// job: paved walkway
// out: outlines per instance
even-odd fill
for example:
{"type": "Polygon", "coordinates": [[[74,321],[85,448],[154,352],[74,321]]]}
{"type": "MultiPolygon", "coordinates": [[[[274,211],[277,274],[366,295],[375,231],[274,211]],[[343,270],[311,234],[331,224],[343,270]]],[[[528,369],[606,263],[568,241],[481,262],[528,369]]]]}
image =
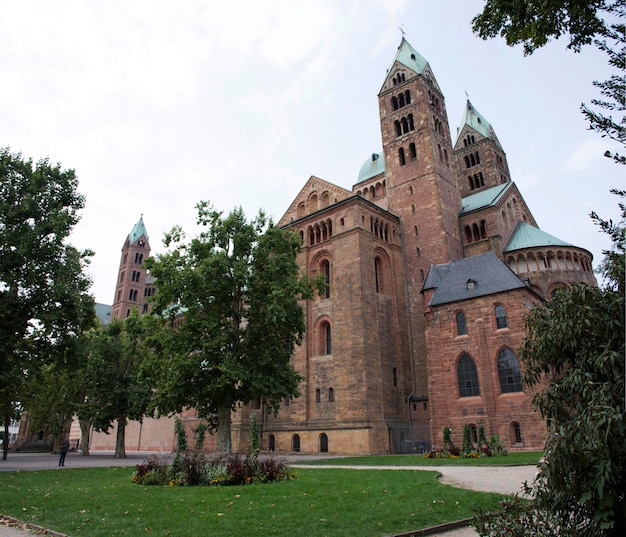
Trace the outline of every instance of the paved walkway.
{"type": "MultiPolygon", "coordinates": [[[[461,466],[397,466],[391,467],[369,466],[349,466],[337,465],[333,467],[361,469],[376,469],[387,468],[391,470],[425,470],[436,471],[442,473],[441,482],[457,487],[480,491],[507,494],[522,493],[522,482],[533,480],[537,471],[535,466],[494,467],[484,466],[465,467],[461,466]]],[[[111,451],[92,451],[90,457],[82,457],[77,453],[68,453],[64,468],[104,467],[111,466],[133,466],[144,460],[151,452],[128,452],[126,459],[116,459],[111,451]]],[[[0,471],[16,471],[58,469],[58,455],[23,453],[10,453],[6,461],[0,460],[0,471]]],[[[30,530],[16,522],[10,524],[0,517],[0,537],[26,537],[34,535],[60,535],[52,532],[30,530]]],[[[474,537],[478,535],[472,528],[465,527],[447,532],[432,534],[436,537],[474,537]]],[[[304,456],[291,457],[291,467],[298,467],[298,461],[320,459],[328,456],[304,456]]],[[[306,468],[316,467],[307,463],[306,468]]],[[[323,468],[330,468],[334,466],[324,465],[323,468]]]]}

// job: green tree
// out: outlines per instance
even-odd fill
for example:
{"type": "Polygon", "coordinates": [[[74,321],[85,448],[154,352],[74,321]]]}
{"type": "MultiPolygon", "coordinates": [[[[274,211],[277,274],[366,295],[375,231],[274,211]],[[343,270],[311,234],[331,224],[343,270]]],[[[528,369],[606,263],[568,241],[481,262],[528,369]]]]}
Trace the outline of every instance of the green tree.
{"type": "Polygon", "coordinates": [[[117,423],[115,458],[125,458],[125,430],[128,420],[143,420],[150,397],[151,386],[139,374],[146,356],[145,335],[144,324],[134,308],[126,320],[113,319],[108,326],[103,326],[90,333],[88,362],[85,368],[82,387],[84,399],[78,410],[79,419],[84,423],[91,424],[95,430],[107,432],[117,423]]]}
{"type": "MultiPolygon", "coordinates": [[[[79,212],[84,206],[84,198],[76,191],[77,179],[73,170],[61,170],[60,165],[52,166],[47,159],[35,163],[5,149],[0,149],[0,405],[6,433],[11,417],[19,405],[28,376],[53,354],[52,349],[63,345],[65,339],[79,333],[84,320],[83,298],[91,283],[83,272],[93,252],[79,251],[67,242],[73,228],[79,220],[79,212]]],[[[8,445],[5,441],[3,451],[3,460],[7,457],[8,445]]]]}
{"type": "Polygon", "coordinates": [[[305,328],[304,315],[299,301],[312,297],[313,283],[299,274],[296,257],[300,249],[300,240],[295,234],[279,229],[261,213],[248,223],[240,207],[224,217],[206,202],[197,204],[197,223],[205,229],[189,242],[179,226],[166,235],[163,243],[171,250],[147,261],[146,265],[155,279],[158,291],[151,316],[158,321],[151,346],[155,353],[155,359],[148,373],[155,385],[154,404],[161,414],[180,412],[185,407],[195,408],[217,433],[217,450],[231,452],[231,411],[238,405],[259,398],[270,411],[277,411],[284,398],[297,396],[301,378],[289,361],[295,345],[300,344],[305,328]]]}
{"type": "MultiPolygon", "coordinates": [[[[551,434],[546,445],[547,454],[536,483],[536,502],[539,507],[555,513],[564,523],[590,521],[606,535],[623,535],[626,528],[626,423],[625,400],[625,307],[624,266],[625,262],[624,219],[619,224],[603,220],[594,214],[593,218],[613,239],[612,249],[606,252],[602,271],[607,281],[604,289],[575,284],[558,290],[554,297],[544,305],[533,309],[527,319],[528,334],[520,353],[524,366],[524,381],[533,388],[541,387],[547,374],[549,385],[535,394],[533,401],[546,419],[551,434]]],[[[622,218],[626,217],[623,201],[620,205],[622,218]]],[[[626,192],[614,191],[624,198],[626,192]]]]}
{"type": "MultiPolygon", "coordinates": [[[[590,102],[595,108],[582,104],[581,109],[592,130],[619,143],[623,147],[626,142],[626,77],[624,73],[626,65],[626,49],[624,17],[626,13],[626,6],[623,0],[556,0],[548,2],[541,0],[487,0],[483,11],[472,20],[473,31],[485,40],[501,35],[509,46],[523,44],[524,54],[531,54],[550,40],[569,33],[569,48],[578,53],[583,45],[593,44],[608,55],[608,64],[617,71],[607,81],[593,83],[600,91],[603,99],[594,99],[590,102]],[[606,115],[597,109],[608,111],[606,115]]],[[[626,164],[626,156],[606,150],[605,155],[621,165],[626,164]]]]}
{"type": "Polygon", "coordinates": [[[483,11],[472,19],[472,30],[484,40],[500,36],[504,38],[508,46],[523,45],[525,54],[531,54],[538,48],[542,47],[552,38],[557,38],[568,33],[569,39],[568,48],[579,51],[583,45],[590,44],[596,36],[605,34],[606,27],[603,15],[610,12],[621,4],[621,1],[603,0],[555,0],[548,2],[544,0],[486,0],[483,11]]]}

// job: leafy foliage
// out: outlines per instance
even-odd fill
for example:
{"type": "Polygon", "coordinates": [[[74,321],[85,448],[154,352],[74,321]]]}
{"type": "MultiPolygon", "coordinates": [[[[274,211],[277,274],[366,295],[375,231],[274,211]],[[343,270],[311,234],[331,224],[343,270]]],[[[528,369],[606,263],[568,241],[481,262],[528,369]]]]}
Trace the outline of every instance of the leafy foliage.
{"type": "Polygon", "coordinates": [[[139,379],[139,372],[146,354],[144,325],[135,308],[126,320],[112,319],[109,325],[100,327],[89,334],[89,351],[84,380],[85,396],[83,404],[79,408],[79,417],[90,420],[95,430],[107,432],[117,421],[117,431],[115,457],[125,458],[125,429],[128,419],[141,420],[146,411],[152,389],[145,379],[139,379]]]}
{"type": "MultiPolygon", "coordinates": [[[[593,217],[613,239],[613,247],[607,254],[601,270],[608,281],[604,289],[575,284],[558,290],[554,297],[544,305],[535,307],[527,317],[528,335],[519,354],[524,364],[524,380],[530,387],[542,387],[543,379],[548,378],[548,386],[535,393],[533,401],[547,421],[551,434],[546,443],[546,455],[531,491],[534,496],[533,505],[537,512],[551,514],[557,531],[544,535],[564,535],[567,527],[573,532],[566,535],[593,535],[622,536],[626,527],[626,448],[625,371],[624,220],[617,224],[601,220],[597,215],[593,217]]],[[[502,513],[504,523],[515,524],[515,520],[502,513]]],[[[623,219],[626,215],[624,204],[620,203],[623,219]]]]}
{"type": "MultiPolygon", "coordinates": [[[[76,192],[78,182],[73,170],[62,171],[60,165],[52,166],[47,159],[34,164],[32,160],[24,160],[20,154],[12,154],[8,149],[0,149],[0,409],[6,424],[15,411],[17,402],[24,398],[24,386],[29,377],[40,365],[65,356],[74,338],[93,316],[93,301],[90,308],[85,306],[90,299],[86,295],[91,283],[83,271],[93,254],[90,250],[80,251],[70,245],[67,241],[72,230],[79,220],[79,212],[84,206],[84,197],[76,192]]],[[[5,443],[3,457],[6,458],[7,447],[5,443]]]]}
{"type": "Polygon", "coordinates": [[[169,252],[147,260],[146,265],[155,278],[159,290],[152,312],[153,322],[152,343],[155,358],[144,373],[155,382],[154,405],[160,414],[179,412],[185,407],[192,407],[217,430],[218,449],[230,453],[230,412],[238,405],[259,397],[270,412],[276,412],[284,398],[296,396],[301,378],[289,362],[294,347],[301,343],[305,327],[304,316],[299,300],[312,297],[312,282],[298,274],[296,259],[301,244],[298,237],[277,227],[261,212],[253,221],[247,222],[241,209],[236,209],[226,216],[214,210],[205,201],[197,204],[198,214],[197,221],[205,230],[189,242],[181,228],[174,228],[163,240],[169,252]]]}
{"type": "Polygon", "coordinates": [[[569,34],[570,41],[568,47],[578,52],[582,46],[591,43],[593,38],[606,32],[606,27],[601,14],[609,10],[613,4],[620,4],[609,0],[556,0],[549,2],[542,0],[486,0],[483,11],[472,20],[472,30],[483,39],[489,39],[498,36],[504,37],[508,46],[523,44],[525,54],[532,54],[536,49],[545,45],[550,39],[569,34]]]}

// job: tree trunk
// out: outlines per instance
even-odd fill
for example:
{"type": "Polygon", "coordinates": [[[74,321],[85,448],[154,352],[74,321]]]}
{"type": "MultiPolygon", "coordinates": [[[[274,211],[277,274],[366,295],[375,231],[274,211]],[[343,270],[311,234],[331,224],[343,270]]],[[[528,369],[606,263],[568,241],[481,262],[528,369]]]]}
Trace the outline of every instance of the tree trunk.
{"type": "Polygon", "coordinates": [[[115,458],[126,458],[125,447],[125,429],[127,421],[126,417],[122,417],[118,419],[116,439],[115,458]]]}
{"type": "Polygon", "coordinates": [[[220,408],[217,414],[218,418],[217,433],[217,445],[216,447],[218,452],[230,454],[232,451],[231,428],[231,412],[229,407],[224,408],[220,408]]]}
{"type": "Polygon", "coordinates": [[[7,460],[9,443],[9,434],[10,416],[7,412],[4,417],[4,426],[3,445],[2,452],[3,450],[2,460],[7,460]]]}
{"type": "Polygon", "coordinates": [[[80,441],[80,456],[89,456],[89,436],[91,428],[91,421],[87,420],[80,420],[79,418],[79,423],[81,432],[80,441]]]}

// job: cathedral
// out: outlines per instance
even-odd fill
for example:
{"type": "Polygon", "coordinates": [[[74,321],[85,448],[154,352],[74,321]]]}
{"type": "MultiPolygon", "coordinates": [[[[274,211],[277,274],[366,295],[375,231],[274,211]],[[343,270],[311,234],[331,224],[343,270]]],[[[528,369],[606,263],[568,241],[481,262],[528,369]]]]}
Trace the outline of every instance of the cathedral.
{"type": "MultiPolygon", "coordinates": [[[[245,451],[249,435],[249,416],[256,412],[263,449],[282,452],[363,454],[423,452],[443,445],[442,429],[450,427],[455,445],[461,445],[465,426],[469,426],[475,442],[482,426],[488,438],[496,435],[509,450],[543,449],[546,431],[544,421],[531,404],[532,394],[522,383],[517,351],[526,335],[524,315],[535,304],[549,298],[556,288],[575,281],[597,286],[590,252],[541,231],[509,172],[506,154],[490,122],[468,100],[455,139],[451,138],[444,96],[429,64],[403,37],[378,93],[382,152],[370,153],[350,189],[310,176],[277,225],[298,233],[303,245],[298,261],[304,274],[324,274],[326,291],[303,304],[307,323],[305,338],[292,357],[293,366],[304,377],[298,398],[286,400],[276,416],[267,413],[258,400],[234,412],[232,434],[234,450],[245,451]]],[[[157,289],[140,263],[150,254],[148,235],[141,218],[125,241],[111,316],[125,318],[133,306],[147,312],[148,298],[157,289]]],[[[175,445],[172,420],[144,420],[142,424],[130,424],[126,433],[127,449],[170,449],[175,445]]],[[[92,449],[101,449],[114,442],[114,435],[94,435],[92,449]]],[[[192,410],[182,417],[190,431],[198,421],[192,410]]]]}

